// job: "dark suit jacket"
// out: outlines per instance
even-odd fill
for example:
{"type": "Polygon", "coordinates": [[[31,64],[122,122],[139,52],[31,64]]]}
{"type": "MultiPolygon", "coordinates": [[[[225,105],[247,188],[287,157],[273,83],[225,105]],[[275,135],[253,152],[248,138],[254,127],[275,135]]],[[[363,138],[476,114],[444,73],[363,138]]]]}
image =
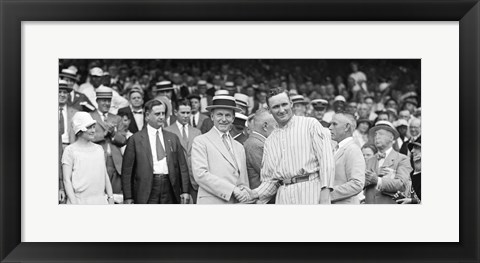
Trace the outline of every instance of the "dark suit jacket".
{"type": "MultiPolygon", "coordinates": [[[[392,150],[388,156],[386,157],[382,166],[391,168],[396,171],[393,178],[382,177],[382,183],[379,191],[376,189],[377,185],[365,185],[365,204],[397,204],[391,197],[398,191],[404,192],[409,179],[410,173],[412,170],[408,157],[393,150],[392,150]]],[[[378,164],[377,153],[374,157],[370,158],[367,162],[366,170],[374,170],[378,175],[378,164]]]]}
{"type": "Polygon", "coordinates": [[[110,136],[104,136],[104,133],[107,129],[105,122],[102,119],[98,111],[94,111],[90,113],[93,119],[97,121],[97,125],[95,127],[95,133],[94,142],[101,145],[104,149],[106,155],[107,153],[107,145],[110,144],[111,153],[117,173],[120,174],[122,166],[122,154],[120,150],[126,143],[126,136],[122,122],[121,118],[119,116],[109,113],[107,116],[106,122],[116,124],[116,130],[115,134],[112,139],[110,136]]]}
{"type": "Polygon", "coordinates": [[[260,173],[263,155],[264,148],[265,138],[260,135],[256,133],[252,132],[246,141],[245,140],[244,146],[246,157],[246,162],[249,182],[251,189],[257,188],[261,183],[260,173]]]}
{"type": "MultiPolygon", "coordinates": [[[[124,200],[129,199],[133,199],[135,204],[144,204],[148,201],[152,187],[153,171],[153,159],[146,125],[141,131],[136,133],[129,138],[124,154],[122,169],[122,181],[124,200]]],[[[180,195],[183,193],[188,193],[190,183],[187,165],[180,141],[176,135],[162,129],[168,168],[171,185],[174,192],[177,203],[180,203],[180,195]]]]}
{"type": "Polygon", "coordinates": [[[128,117],[130,120],[130,124],[128,128],[129,131],[133,134],[139,131],[139,129],[134,118],[133,112],[132,111],[130,107],[131,106],[126,106],[128,107],[121,108],[118,110],[119,116],[121,112],[122,113],[126,113],[128,117]]]}
{"type": "Polygon", "coordinates": [[[203,122],[201,127],[200,128],[200,129],[203,135],[204,134],[208,132],[213,128],[214,124],[210,117],[208,116],[203,122]]]}
{"type": "Polygon", "coordinates": [[[78,111],[83,111],[90,112],[95,110],[94,106],[88,98],[87,96],[80,92],[76,91],[71,91],[73,92],[69,93],[67,102],[67,106],[74,108],[78,111]],[[73,100],[72,102],[72,98],[73,96],[73,100]]]}

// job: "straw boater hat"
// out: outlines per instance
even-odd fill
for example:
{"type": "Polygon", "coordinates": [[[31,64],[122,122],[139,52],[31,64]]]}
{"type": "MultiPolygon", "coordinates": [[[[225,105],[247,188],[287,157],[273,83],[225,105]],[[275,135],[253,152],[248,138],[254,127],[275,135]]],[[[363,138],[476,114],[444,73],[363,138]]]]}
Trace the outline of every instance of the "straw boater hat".
{"type": "Polygon", "coordinates": [[[321,110],[327,108],[328,106],[328,101],[323,99],[315,99],[311,101],[312,107],[317,110],[321,110]]]}
{"type": "Polygon", "coordinates": [[[234,83],[230,81],[229,82],[225,82],[225,88],[230,87],[228,88],[233,88],[234,87],[234,83]]]}
{"type": "Polygon", "coordinates": [[[228,91],[224,89],[220,89],[220,90],[215,91],[214,95],[217,96],[223,95],[228,96],[230,96],[228,91]]]}
{"type": "Polygon", "coordinates": [[[96,98],[99,99],[111,99],[113,96],[113,92],[111,88],[101,85],[96,90],[96,98]]]}
{"type": "Polygon", "coordinates": [[[70,86],[69,88],[67,81],[63,80],[60,79],[59,82],[59,89],[64,89],[68,91],[69,92],[71,92],[73,90],[70,86]]]}
{"type": "Polygon", "coordinates": [[[243,114],[239,113],[240,112],[235,112],[235,118],[233,122],[234,125],[242,125],[243,127],[247,127],[247,123],[248,117],[243,114]]]}
{"type": "Polygon", "coordinates": [[[91,71],[88,73],[92,76],[102,77],[104,74],[102,69],[98,67],[95,67],[89,70],[91,71]]]}
{"type": "Polygon", "coordinates": [[[161,82],[157,82],[153,88],[153,91],[156,92],[163,91],[172,90],[174,89],[172,83],[169,81],[159,81],[161,82]]]}
{"type": "Polygon", "coordinates": [[[235,112],[239,112],[243,110],[237,107],[236,102],[233,96],[223,95],[217,95],[213,97],[212,104],[206,107],[207,110],[210,111],[217,108],[230,109],[234,110],[235,112]]]}
{"type": "Polygon", "coordinates": [[[200,87],[205,86],[206,87],[207,86],[207,82],[204,80],[199,80],[197,83],[197,87],[200,87]]]}
{"type": "Polygon", "coordinates": [[[398,120],[393,123],[396,128],[398,128],[402,126],[407,126],[408,128],[408,122],[404,119],[400,119],[398,120]]]}
{"type": "Polygon", "coordinates": [[[382,129],[391,132],[394,136],[395,141],[399,136],[399,134],[398,132],[393,125],[393,124],[388,121],[379,121],[375,124],[376,125],[369,130],[369,135],[372,136],[374,135],[376,131],[382,129]]]}
{"type": "Polygon", "coordinates": [[[79,80],[77,78],[77,71],[72,68],[68,68],[66,69],[62,69],[60,73],[59,74],[60,77],[68,78],[73,80],[75,81],[79,80]]]}
{"type": "Polygon", "coordinates": [[[78,112],[73,115],[72,120],[72,124],[75,135],[76,134],[81,131],[83,131],[83,132],[87,131],[87,127],[91,126],[91,125],[96,123],[97,122],[93,119],[89,113],[81,111],[78,112]]]}
{"type": "Polygon", "coordinates": [[[338,102],[336,103],[340,102],[345,104],[346,102],[346,100],[344,96],[340,95],[336,96],[334,99],[334,103],[338,102]]]}
{"type": "Polygon", "coordinates": [[[299,103],[302,104],[308,104],[308,103],[302,95],[294,95],[290,97],[293,104],[299,103]]]}
{"type": "Polygon", "coordinates": [[[236,102],[238,106],[248,107],[248,96],[244,94],[240,93],[235,93],[234,96],[236,102]]]}

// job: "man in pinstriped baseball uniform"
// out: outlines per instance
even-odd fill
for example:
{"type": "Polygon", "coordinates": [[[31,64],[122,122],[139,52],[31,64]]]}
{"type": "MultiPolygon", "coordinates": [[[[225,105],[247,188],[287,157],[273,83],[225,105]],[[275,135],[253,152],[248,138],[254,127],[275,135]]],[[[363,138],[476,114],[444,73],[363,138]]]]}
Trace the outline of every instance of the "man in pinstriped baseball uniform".
{"type": "Polygon", "coordinates": [[[292,103],[287,92],[279,88],[270,90],[267,100],[270,111],[277,122],[279,127],[272,132],[265,142],[261,174],[261,185],[255,189],[249,191],[250,199],[258,199],[256,203],[266,203],[277,192],[276,204],[330,204],[330,193],[333,188],[335,174],[334,169],[335,165],[331,141],[331,136],[329,130],[325,128],[314,118],[293,115],[292,108],[292,103]]]}

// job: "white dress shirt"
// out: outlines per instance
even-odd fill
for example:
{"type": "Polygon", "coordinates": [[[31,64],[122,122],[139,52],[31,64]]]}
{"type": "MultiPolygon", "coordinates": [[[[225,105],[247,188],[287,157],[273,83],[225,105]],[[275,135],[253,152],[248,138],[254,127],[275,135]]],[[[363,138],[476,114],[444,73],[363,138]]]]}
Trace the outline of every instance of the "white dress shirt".
{"type": "Polygon", "coordinates": [[[156,174],[168,174],[168,168],[167,164],[166,157],[162,159],[159,161],[157,160],[156,145],[156,141],[157,135],[156,137],[157,130],[159,133],[159,137],[162,145],[166,153],[166,150],[163,136],[162,129],[158,129],[158,130],[149,125],[147,125],[147,130],[150,144],[153,163],[153,173],[156,174]]]}
{"type": "Polygon", "coordinates": [[[131,105],[130,106],[134,120],[137,126],[139,131],[143,129],[144,121],[143,109],[137,110],[140,112],[142,112],[142,114],[134,113],[134,111],[135,111],[131,105]]]}
{"type": "MultiPolygon", "coordinates": [[[[176,124],[179,130],[181,135],[183,136],[183,126],[177,119],[176,124]]],[[[185,126],[185,131],[187,138],[189,137],[188,128],[188,122],[185,126]]],[[[184,138],[178,138],[181,140],[184,138]]]]}
{"type": "MultiPolygon", "coordinates": [[[[62,108],[62,113],[64,121],[64,133],[61,135],[62,143],[66,143],[66,144],[70,143],[69,138],[68,120],[67,117],[67,109],[66,105],[62,105],[64,106],[59,106],[59,109],[62,108]]],[[[60,115],[60,112],[59,113],[60,115]]]]}
{"type": "MultiPolygon", "coordinates": [[[[379,166],[378,166],[379,168],[382,167],[383,164],[386,159],[390,153],[393,149],[391,146],[385,153],[386,153],[386,157],[382,159],[381,158],[378,162],[379,166]]],[[[382,181],[382,177],[378,177],[378,180],[376,188],[380,190],[381,189],[382,181]]]]}
{"type": "Polygon", "coordinates": [[[198,123],[200,114],[200,112],[198,112],[194,114],[191,114],[191,121],[190,119],[192,126],[193,124],[193,120],[196,120],[194,121],[196,126],[198,127],[198,123]]]}

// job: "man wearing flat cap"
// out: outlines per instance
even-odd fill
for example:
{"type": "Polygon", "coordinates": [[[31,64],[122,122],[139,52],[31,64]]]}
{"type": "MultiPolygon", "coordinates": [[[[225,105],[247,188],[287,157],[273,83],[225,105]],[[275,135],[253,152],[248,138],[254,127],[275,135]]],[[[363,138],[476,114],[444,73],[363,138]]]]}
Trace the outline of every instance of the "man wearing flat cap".
{"type": "Polygon", "coordinates": [[[369,130],[370,136],[373,136],[374,143],[378,150],[374,157],[369,159],[367,162],[365,180],[365,204],[397,204],[393,198],[398,191],[403,192],[405,191],[409,179],[409,175],[412,170],[408,157],[399,153],[393,149],[393,145],[399,135],[394,126],[389,121],[379,121],[369,130]]]}
{"type": "Polygon", "coordinates": [[[214,123],[214,127],[210,131],[195,138],[193,143],[192,152],[192,163],[193,175],[199,187],[198,191],[197,204],[228,204],[237,203],[242,200],[246,202],[248,195],[244,187],[249,187],[246,164],[246,158],[243,146],[237,141],[233,139],[229,132],[235,117],[235,112],[241,111],[236,105],[235,99],[231,96],[225,95],[218,95],[213,98],[212,104],[206,108],[211,112],[211,119],[214,123]]]}
{"type": "Polygon", "coordinates": [[[98,123],[95,127],[95,136],[93,141],[103,147],[105,152],[107,172],[109,176],[114,194],[122,194],[121,178],[122,156],[120,148],[126,144],[126,138],[125,127],[123,127],[122,118],[109,112],[110,110],[113,93],[111,88],[103,86],[99,86],[96,90],[96,96],[97,110],[90,113],[91,117],[98,123]]]}

